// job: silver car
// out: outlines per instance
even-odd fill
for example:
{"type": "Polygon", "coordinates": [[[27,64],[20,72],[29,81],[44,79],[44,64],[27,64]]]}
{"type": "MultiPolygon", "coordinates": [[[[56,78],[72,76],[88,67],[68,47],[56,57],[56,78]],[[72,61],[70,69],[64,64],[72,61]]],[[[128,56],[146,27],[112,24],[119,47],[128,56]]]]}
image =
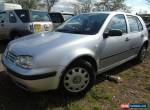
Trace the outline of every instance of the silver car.
{"type": "Polygon", "coordinates": [[[99,12],[95,13],[91,13],[78,15],[72,18],[64,23],[53,32],[40,33],[32,35],[22,38],[10,42],[2,58],[2,61],[5,67],[8,74],[18,86],[27,90],[34,91],[43,91],[61,88],[65,93],[77,95],[78,94],[87,92],[91,88],[94,83],[96,76],[101,73],[111,69],[128,61],[134,58],[139,61],[143,61],[146,55],[147,50],[148,46],[148,33],[145,25],[143,21],[140,17],[136,15],[128,14],[117,12],[99,12]]]}
{"type": "Polygon", "coordinates": [[[14,10],[0,11],[0,40],[3,39],[15,39],[22,36],[28,35],[34,33],[42,32],[43,31],[52,31],[53,29],[53,25],[51,20],[48,14],[48,12],[37,11],[33,10],[29,10],[17,9],[18,10],[14,10]]]}

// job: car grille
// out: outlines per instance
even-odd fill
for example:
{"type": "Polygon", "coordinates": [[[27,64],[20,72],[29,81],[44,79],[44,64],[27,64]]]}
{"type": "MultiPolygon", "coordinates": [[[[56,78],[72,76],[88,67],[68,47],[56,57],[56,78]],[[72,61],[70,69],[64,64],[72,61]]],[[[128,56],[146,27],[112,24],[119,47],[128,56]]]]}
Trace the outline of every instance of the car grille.
{"type": "Polygon", "coordinates": [[[11,52],[9,51],[8,51],[6,56],[8,60],[9,60],[14,63],[17,56],[11,52]]]}

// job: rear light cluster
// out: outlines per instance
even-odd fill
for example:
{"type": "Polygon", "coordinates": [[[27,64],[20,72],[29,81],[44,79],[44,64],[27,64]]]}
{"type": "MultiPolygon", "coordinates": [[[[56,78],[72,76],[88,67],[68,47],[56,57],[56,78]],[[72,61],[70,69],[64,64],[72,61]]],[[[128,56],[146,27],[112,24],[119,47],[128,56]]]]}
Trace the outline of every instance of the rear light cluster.
{"type": "Polygon", "coordinates": [[[34,29],[33,24],[30,24],[29,29],[31,32],[34,32],[34,29]]]}

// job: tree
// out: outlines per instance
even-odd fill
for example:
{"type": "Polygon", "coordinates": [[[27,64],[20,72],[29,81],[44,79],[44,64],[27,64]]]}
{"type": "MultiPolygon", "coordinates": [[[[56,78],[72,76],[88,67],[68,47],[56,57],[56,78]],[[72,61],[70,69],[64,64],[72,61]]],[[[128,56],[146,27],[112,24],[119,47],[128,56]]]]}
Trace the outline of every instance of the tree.
{"type": "Polygon", "coordinates": [[[150,0],[146,0],[149,5],[150,5],[150,0]]]}
{"type": "Polygon", "coordinates": [[[47,11],[50,12],[51,10],[51,9],[58,0],[44,0],[45,4],[46,2],[47,7],[47,11]]]}
{"type": "Polygon", "coordinates": [[[127,6],[124,4],[125,0],[101,0],[101,1],[94,4],[95,8],[99,11],[108,11],[121,10],[128,12],[129,12],[131,8],[127,6]]]}
{"type": "Polygon", "coordinates": [[[85,0],[87,1],[83,2],[82,12],[87,13],[85,12],[90,12],[91,11],[92,1],[90,0],[85,0]]]}
{"type": "Polygon", "coordinates": [[[7,2],[11,3],[15,3],[20,4],[23,8],[24,9],[36,9],[37,6],[39,1],[41,0],[4,0],[7,2]]]}

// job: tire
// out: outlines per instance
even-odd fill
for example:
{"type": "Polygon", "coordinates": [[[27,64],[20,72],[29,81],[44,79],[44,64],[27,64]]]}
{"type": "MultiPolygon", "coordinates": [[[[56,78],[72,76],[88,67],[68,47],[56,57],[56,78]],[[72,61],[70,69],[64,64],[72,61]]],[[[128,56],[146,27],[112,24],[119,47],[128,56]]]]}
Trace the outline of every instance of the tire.
{"type": "Polygon", "coordinates": [[[95,80],[95,76],[94,71],[90,63],[87,62],[83,60],[79,60],[73,63],[68,67],[66,69],[63,73],[61,80],[61,88],[63,92],[67,95],[71,95],[75,96],[78,95],[82,95],[89,91],[93,85],[95,80]]]}
{"type": "Polygon", "coordinates": [[[13,40],[20,38],[20,36],[15,35],[14,37],[13,35],[13,40]]]}
{"type": "Polygon", "coordinates": [[[144,45],[143,45],[140,50],[136,59],[138,62],[144,62],[145,59],[147,55],[147,47],[144,45]]]}
{"type": "Polygon", "coordinates": [[[19,32],[12,32],[10,35],[10,40],[14,40],[20,38],[19,34],[16,34],[19,32]]]}

